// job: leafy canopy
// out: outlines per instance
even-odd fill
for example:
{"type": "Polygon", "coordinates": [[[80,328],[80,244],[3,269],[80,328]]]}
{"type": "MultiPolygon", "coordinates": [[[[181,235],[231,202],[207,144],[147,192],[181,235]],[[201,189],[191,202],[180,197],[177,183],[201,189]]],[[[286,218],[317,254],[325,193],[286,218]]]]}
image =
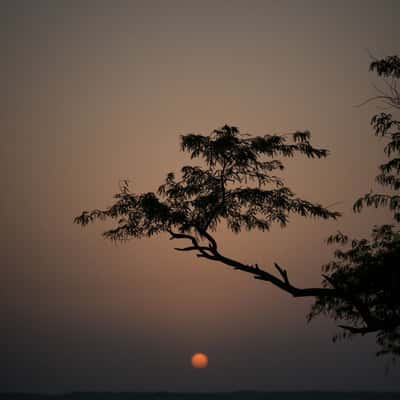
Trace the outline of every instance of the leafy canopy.
{"type": "Polygon", "coordinates": [[[308,131],[284,135],[253,136],[241,134],[237,127],[225,125],[220,129],[214,130],[210,135],[190,134],[181,136],[181,149],[189,153],[192,159],[202,159],[203,166],[186,165],[182,167],[179,179],[172,173],[168,174],[165,181],[158,189],[157,193],[150,192],[139,194],[132,193],[126,181],[115,196],[116,201],[112,206],[104,210],[85,211],[74,220],[77,224],[85,225],[97,219],[103,220],[109,218],[117,220],[117,226],[104,232],[104,236],[116,241],[155,235],[164,232],[176,232],[203,236],[208,231],[214,231],[223,220],[229,229],[236,233],[244,229],[248,230],[257,229],[264,231],[269,229],[272,223],[277,223],[282,227],[287,224],[290,214],[297,214],[307,217],[336,218],[339,214],[320,205],[298,198],[275,173],[284,169],[282,158],[303,155],[309,158],[325,158],[328,154],[328,150],[315,148],[310,144],[310,135],[308,131]]]}
{"type": "MultiPolygon", "coordinates": [[[[321,314],[327,315],[336,320],[341,320],[350,325],[340,325],[345,330],[334,338],[346,337],[359,333],[375,332],[377,342],[380,347],[378,355],[388,354],[394,356],[400,356],[400,232],[399,227],[400,213],[400,122],[389,113],[381,113],[373,116],[371,122],[375,135],[387,141],[383,151],[390,160],[379,166],[379,173],[376,177],[377,183],[386,188],[386,193],[375,193],[371,191],[356,201],[353,207],[354,211],[359,212],[365,207],[388,207],[393,214],[394,223],[374,227],[371,234],[371,239],[355,239],[351,240],[340,232],[328,238],[328,243],[337,243],[344,245],[350,242],[350,248],[343,250],[339,249],[335,251],[335,259],[323,267],[324,277],[323,286],[336,288],[338,296],[317,297],[309,315],[309,319],[321,314]]],[[[396,110],[400,108],[399,95],[397,91],[397,83],[400,76],[400,57],[390,56],[371,63],[370,68],[380,76],[390,79],[389,94],[377,97],[396,110]]]]}

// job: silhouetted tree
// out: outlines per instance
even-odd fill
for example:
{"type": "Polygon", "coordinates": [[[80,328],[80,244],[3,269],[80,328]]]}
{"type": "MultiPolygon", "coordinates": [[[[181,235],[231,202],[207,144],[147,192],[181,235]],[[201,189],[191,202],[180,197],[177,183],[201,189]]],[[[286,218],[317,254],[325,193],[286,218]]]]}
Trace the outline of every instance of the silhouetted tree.
{"type": "MultiPolygon", "coordinates": [[[[376,333],[377,343],[381,346],[378,355],[387,354],[394,356],[400,356],[400,233],[398,224],[400,220],[400,122],[389,113],[381,113],[373,116],[371,123],[376,136],[386,139],[384,151],[389,161],[379,166],[380,173],[376,177],[376,182],[390,190],[384,194],[370,192],[356,201],[353,207],[355,212],[360,212],[364,206],[387,207],[393,212],[394,223],[374,227],[370,239],[351,240],[350,248],[346,250],[335,250],[335,260],[322,267],[325,273],[323,283],[324,287],[333,287],[342,292],[342,296],[317,298],[309,315],[309,320],[322,313],[338,320],[347,321],[350,325],[340,325],[343,330],[336,338],[372,332],[376,333]]],[[[400,99],[397,86],[400,75],[400,57],[390,56],[380,60],[374,60],[370,65],[371,70],[384,77],[388,92],[372,98],[368,100],[381,99],[392,109],[400,109],[400,99]]],[[[340,243],[344,245],[349,242],[348,237],[339,232],[328,239],[328,243],[340,243]]]]}
{"type": "MultiPolygon", "coordinates": [[[[310,135],[308,131],[284,135],[249,136],[241,134],[236,127],[226,125],[207,136],[191,134],[181,136],[181,149],[190,153],[192,159],[201,157],[204,166],[184,166],[178,179],[173,173],[169,173],[157,193],[151,192],[139,194],[132,193],[126,181],[122,184],[112,206],[104,210],[85,211],[74,221],[83,226],[95,220],[114,219],[117,223],[114,228],[103,233],[105,237],[115,241],[120,241],[154,235],[167,232],[172,240],[183,240],[188,242],[187,246],[174,248],[179,251],[193,252],[199,257],[218,262],[253,275],[257,279],[270,283],[296,297],[316,297],[315,302],[309,315],[309,320],[322,313],[341,321],[347,321],[347,325],[340,325],[345,336],[377,332],[377,342],[383,347],[380,354],[397,353],[398,328],[400,324],[398,272],[399,235],[394,226],[385,225],[374,229],[372,240],[352,240],[351,250],[335,252],[336,260],[324,267],[323,287],[299,288],[292,284],[285,269],[274,262],[275,274],[257,265],[249,265],[228,257],[222,253],[212,234],[223,220],[229,229],[236,233],[246,230],[268,230],[272,224],[277,223],[282,227],[286,226],[290,214],[327,219],[339,217],[339,213],[322,206],[297,197],[274,172],[285,169],[282,160],[299,154],[311,158],[322,158],[328,155],[328,150],[314,148],[310,142],[310,135]]],[[[392,138],[385,150],[389,156],[395,151],[399,151],[400,136],[398,122],[393,120],[390,114],[382,114],[373,118],[372,123],[377,134],[392,138]]],[[[370,193],[356,203],[355,209],[359,210],[364,205],[375,205],[388,204],[395,212],[395,219],[399,220],[399,196],[387,197],[370,193]]],[[[400,173],[400,161],[391,160],[381,168],[382,172],[379,182],[398,190],[400,181],[391,176],[392,172],[400,173]]],[[[381,74],[398,77],[398,58],[381,60],[389,65],[385,69],[380,62],[370,66],[381,74]]],[[[346,243],[347,237],[340,233],[330,238],[329,242],[346,243]]]]}
{"type": "Polygon", "coordinates": [[[301,154],[311,158],[322,158],[328,155],[327,150],[315,148],[310,144],[310,132],[297,132],[285,135],[269,135],[253,137],[240,134],[236,127],[226,125],[219,129],[215,130],[208,136],[189,134],[181,136],[181,147],[183,151],[188,151],[192,158],[203,158],[206,167],[194,166],[184,166],[181,170],[181,175],[178,180],[173,173],[169,173],[164,184],[160,186],[157,193],[136,194],[130,191],[127,182],[122,183],[119,193],[115,195],[116,201],[109,209],[83,212],[75,221],[83,226],[97,219],[103,220],[109,218],[117,220],[117,227],[104,232],[104,236],[115,241],[124,241],[131,238],[139,238],[167,232],[172,240],[187,240],[190,246],[175,249],[179,251],[193,251],[200,257],[219,262],[252,274],[258,279],[270,282],[295,296],[315,296],[330,293],[336,289],[322,288],[299,289],[290,283],[286,272],[275,263],[279,276],[263,270],[256,265],[247,265],[222,254],[212,233],[222,221],[226,222],[227,228],[238,234],[243,228],[247,230],[259,229],[263,231],[268,230],[273,223],[277,223],[284,227],[287,223],[290,214],[298,214],[305,217],[336,218],[339,214],[324,207],[299,198],[285,185],[282,179],[272,173],[284,168],[282,161],[277,159],[301,154]]]}

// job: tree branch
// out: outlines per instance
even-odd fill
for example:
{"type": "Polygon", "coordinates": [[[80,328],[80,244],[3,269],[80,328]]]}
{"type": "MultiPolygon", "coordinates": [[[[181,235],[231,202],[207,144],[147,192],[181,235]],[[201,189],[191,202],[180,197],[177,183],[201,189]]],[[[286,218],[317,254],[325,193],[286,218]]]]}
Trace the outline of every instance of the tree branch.
{"type": "Polygon", "coordinates": [[[206,251],[210,249],[209,248],[202,246],[188,246],[183,248],[175,247],[174,250],[181,251],[191,251],[202,250],[206,251]]]}
{"type": "Polygon", "coordinates": [[[168,229],[168,233],[171,235],[170,240],[179,239],[186,239],[191,241],[193,245],[185,248],[175,248],[175,250],[182,251],[199,251],[202,255],[207,256],[209,256],[208,255],[207,251],[211,251],[212,250],[208,247],[202,246],[201,247],[195,237],[191,235],[187,234],[178,233],[174,232],[170,229],[168,229]]]}
{"type": "Polygon", "coordinates": [[[200,235],[204,237],[210,242],[210,246],[213,250],[217,251],[217,243],[215,239],[205,230],[203,229],[197,228],[200,235]]]}
{"type": "Polygon", "coordinates": [[[215,249],[213,247],[211,250],[212,255],[206,254],[199,254],[198,257],[202,257],[220,262],[233,268],[254,275],[254,278],[263,281],[268,282],[292,295],[294,297],[308,297],[331,296],[335,295],[337,293],[336,289],[324,288],[297,288],[290,283],[287,274],[287,272],[276,264],[275,265],[283,279],[281,279],[270,273],[262,269],[256,264],[256,266],[247,265],[240,262],[224,256],[215,249]]]}
{"type": "Polygon", "coordinates": [[[197,227],[196,228],[200,235],[209,241],[209,246],[201,246],[195,237],[188,234],[176,233],[171,230],[168,231],[171,236],[170,240],[179,239],[186,239],[192,241],[192,246],[174,249],[178,251],[198,251],[197,257],[219,262],[233,268],[253,275],[255,279],[270,283],[280,289],[295,297],[322,297],[326,296],[342,298],[354,306],[366,325],[362,327],[339,325],[339,327],[348,331],[354,334],[364,334],[377,331],[388,328],[386,323],[373,317],[367,305],[365,304],[353,294],[346,291],[335,283],[332,278],[323,274],[324,278],[333,288],[299,288],[291,284],[289,280],[287,271],[276,263],[273,264],[280,276],[280,277],[260,268],[258,264],[253,265],[247,265],[238,261],[225,256],[218,252],[217,241],[206,231],[197,227]]]}
{"type": "Polygon", "coordinates": [[[283,278],[285,283],[289,285],[288,274],[287,276],[287,271],[283,269],[276,263],[274,263],[274,265],[283,278]]]}

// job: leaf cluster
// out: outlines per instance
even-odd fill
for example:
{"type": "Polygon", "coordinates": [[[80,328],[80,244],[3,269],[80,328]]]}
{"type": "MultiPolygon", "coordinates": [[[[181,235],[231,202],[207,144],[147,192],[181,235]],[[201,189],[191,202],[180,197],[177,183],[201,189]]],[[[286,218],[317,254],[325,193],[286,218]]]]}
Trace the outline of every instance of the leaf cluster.
{"type": "Polygon", "coordinates": [[[383,151],[389,159],[389,161],[379,166],[380,173],[375,178],[380,185],[387,187],[394,193],[392,195],[369,192],[355,202],[353,209],[359,213],[364,206],[387,207],[393,212],[394,219],[400,223],[400,197],[398,193],[400,188],[400,122],[394,119],[392,114],[381,113],[372,118],[371,123],[376,135],[388,139],[383,151]]]}
{"type": "Polygon", "coordinates": [[[397,55],[391,55],[381,59],[374,60],[370,65],[370,71],[375,71],[380,76],[398,78],[400,78],[400,57],[397,55]]]}
{"type": "MultiPolygon", "coordinates": [[[[342,294],[338,297],[324,298],[318,298],[314,304],[309,315],[310,319],[321,313],[328,315],[334,319],[350,322],[355,327],[361,327],[365,323],[365,319],[372,318],[386,323],[388,328],[397,326],[400,321],[400,270],[398,264],[400,253],[400,232],[391,225],[374,226],[370,240],[364,239],[352,239],[347,250],[337,249],[334,254],[334,260],[328,263],[322,267],[324,274],[323,287],[335,287],[342,294]],[[368,313],[368,317],[359,307],[361,303],[368,313]]],[[[340,232],[328,238],[328,243],[336,243],[345,246],[350,240],[340,232]]]]}

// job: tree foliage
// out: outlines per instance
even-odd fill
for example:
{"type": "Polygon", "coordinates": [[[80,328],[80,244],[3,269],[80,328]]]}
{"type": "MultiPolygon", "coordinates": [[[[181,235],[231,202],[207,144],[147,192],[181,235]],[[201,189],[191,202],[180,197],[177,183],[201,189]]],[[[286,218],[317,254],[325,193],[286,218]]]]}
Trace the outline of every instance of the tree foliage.
{"type": "Polygon", "coordinates": [[[231,231],[237,233],[244,229],[248,230],[257,229],[265,231],[275,222],[285,227],[291,214],[325,218],[336,218],[339,214],[320,205],[298,198],[274,172],[285,169],[281,159],[301,154],[311,158],[327,157],[327,150],[315,148],[310,144],[310,132],[296,132],[288,136],[270,135],[253,137],[241,134],[236,127],[225,125],[220,129],[214,130],[211,135],[189,134],[181,136],[181,150],[189,152],[192,159],[201,158],[205,167],[189,165],[183,166],[178,179],[173,172],[168,173],[165,181],[158,189],[157,193],[150,192],[141,194],[132,193],[126,181],[122,184],[120,192],[115,195],[116,202],[108,209],[83,212],[74,222],[84,225],[97,219],[111,218],[117,221],[117,226],[105,232],[105,236],[113,240],[124,240],[134,237],[150,236],[164,232],[176,232],[204,236],[205,232],[214,231],[223,220],[231,231]]]}
{"type": "MultiPolygon", "coordinates": [[[[378,355],[388,354],[394,356],[400,356],[400,233],[398,224],[400,220],[400,122],[389,113],[381,113],[373,116],[371,122],[375,135],[385,140],[384,153],[390,159],[379,167],[379,173],[376,177],[377,183],[386,188],[386,193],[369,192],[355,202],[353,208],[355,212],[360,212],[365,207],[388,207],[393,214],[394,223],[374,227],[370,239],[350,240],[340,232],[328,238],[328,243],[337,243],[344,245],[349,242],[349,248],[335,250],[335,260],[323,266],[324,276],[323,287],[334,287],[343,294],[339,296],[317,298],[309,315],[309,320],[320,314],[328,315],[336,320],[345,321],[348,325],[340,325],[344,330],[337,337],[346,337],[359,333],[375,332],[379,348],[378,355]]],[[[397,88],[397,80],[400,76],[400,57],[391,56],[371,62],[370,69],[377,72],[379,76],[390,78],[392,87],[397,88]]],[[[389,103],[396,111],[400,106],[393,98],[389,103]]],[[[393,96],[393,90],[386,97],[393,96]]]]}

